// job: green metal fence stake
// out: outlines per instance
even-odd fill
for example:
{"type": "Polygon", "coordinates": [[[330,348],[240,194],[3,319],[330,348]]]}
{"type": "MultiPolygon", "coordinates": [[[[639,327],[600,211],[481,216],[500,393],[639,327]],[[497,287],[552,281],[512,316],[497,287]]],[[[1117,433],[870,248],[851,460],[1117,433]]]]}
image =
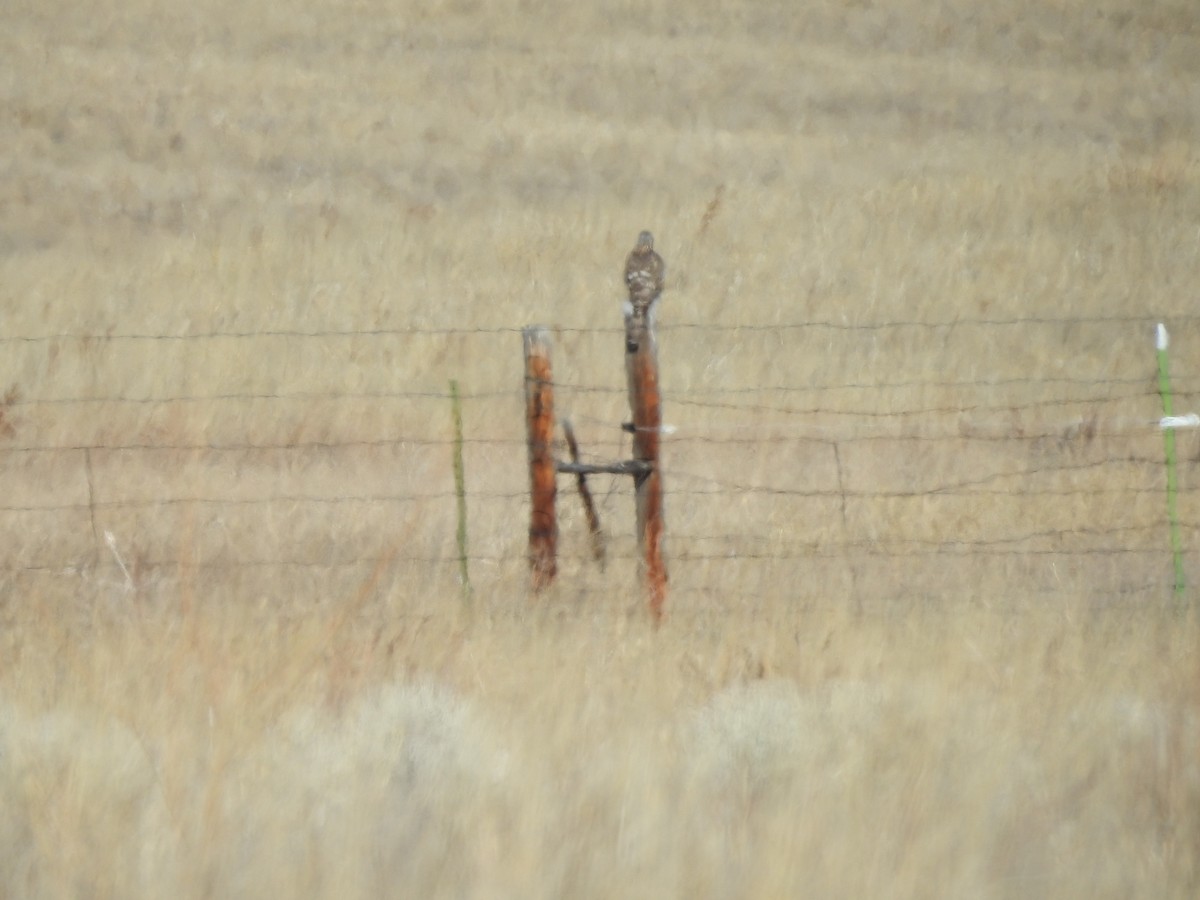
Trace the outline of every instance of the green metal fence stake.
{"type": "Polygon", "coordinates": [[[1175,428],[1174,419],[1168,360],[1168,334],[1164,324],[1158,323],[1156,338],[1159,384],[1165,418],[1161,422],[1164,438],[1167,473],[1167,504],[1175,578],[1175,594],[1182,595],[1185,589],[1181,534],[1177,511],[1177,480],[1175,442],[1175,428]]]}
{"type": "Polygon", "coordinates": [[[463,457],[463,434],[461,405],[457,380],[449,381],[454,427],[454,451],[453,464],[457,502],[457,543],[463,600],[467,603],[471,601],[472,591],[469,578],[467,544],[467,514],[465,494],[465,479],[463,457]]]}

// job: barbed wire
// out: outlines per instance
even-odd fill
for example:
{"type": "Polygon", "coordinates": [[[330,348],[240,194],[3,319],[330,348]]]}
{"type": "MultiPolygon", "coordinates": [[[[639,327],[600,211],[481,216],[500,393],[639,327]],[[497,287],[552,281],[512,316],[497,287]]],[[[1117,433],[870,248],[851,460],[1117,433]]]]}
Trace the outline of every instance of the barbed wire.
{"type": "MultiPolygon", "coordinates": [[[[873,331],[899,329],[948,330],[971,328],[1002,328],[1095,325],[1154,327],[1164,316],[1126,315],[1027,316],[1000,318],[964,317],[948,320],[903,319],[872,321],[817,319],[777,322],[695,322],[662,320],[657,328],[661,332],[698,330],[716,332],[773,332],[818,329],[841,331],[873,331]]],[[[43,343],[61,341],[76,341],[96,343],[120,341],[158,341],[173,342],[230,339],[320,339],[430,336],[434,337],[520,335],[524,329],[508,325],[474,326],[407,326],[346,329],[319,328],[315,329],[265,328],[240,330],[218,329],[173,334],[157,332],[82,331],[19,335],[0,335],[0,343],[43,343]]],[[[552,333],[579,335],[612,335],[625,333],[622,327],[556,324],[544,326],[552,333]]],[[[1200,314],[1181,314],[1166,317],[1175,327],[1200,323],[1200,314]]]]}
{"type": "MultiPolygon", "coordinates": [[[[770,424],[729,426],[738,432],[732,436],[673,432],[666,437],[667,446],[692,444],[769,446],[801,443],[838,444],[879,441],[944,443],[977,441],[1022,443],[1048,441],[1084,447],[1094,438],[1126,434],[1132,429],[1161,431],[1158,420],[1144,419],[1114,423],[1124,426],[1108,431],[1098,427],[1090,436],[1072,431],[1078,421],[1058,423],[1054,430],[991,434],[954,427],[941,434],[924,432],[852,433],[830,426],[806,426],[807,433],[777,435],[778,427],[770,424]]],[[[392,438],[353,438],[326,440],[300,438],[277,441],[192,441],[74,442],[0,445],[0,455],[15,454],[105,452],[171,452],[248,453],[296,451],[332,451],[346,449],[405,448],[449,448],[456,444],[455,438],[403,435],[392,438]]],[[[463,437],[466,446],[525,448],[527,439],[509,436],[463,437]]],[[[573,417],[577,421],[601,424],[616,434],[624,432],[618,423],[591,417],[573,417]]],[[[1162,460],[1151,457],[1113,456],[1107,462],[1141,462],[1161,465],[1162,460]]],[[[981,429],[987,423],[970,423],[969,429],[981,429]]],[[[722,430],[720,426],[703,425],[704,429],[722,430]]]]}
{"type": "MultiPolygon", "coordinates": [[[[853,390],[867,391],[902,390],[921,387],[949,391],[1023,385],[1045,387],[1061,385],[1101,387],[1141,385],[1144,389],[1115,394],[1098,392],[1084,396],[1060,397],[1025,403],[1021,407],[1100,403],[1157,396],[1156,372],[1148,370],[1146,376],[1129,378],[1073,378],[1069,377],[982,379],[946,378],[889,382],[822,382],[793,385],[764,385],[745,387],[667,387],[664,394],[676,404],[717,409],[761,410],[800,414],[816,412],[859,414],[842,408],[825,410],[820,407],[780,407],[709,402],[696,398],[753,396],[767,394],[801,394],[853,390]]],[[[429,389],[424,390],[250,391],[142,396],[119,394],[97,394],[89,396],[31,397],[17,395],[3,403],[8,408],[112,403],[138,405],[216,402],[265,401],[302,402],[368,400],[420,400],[451,401],[449,389],[429,389]]],[[[549,384],[562,394],[592,394],[624,396],[628,387],[552,380],[549,384]]],[[[459,401],[491,401],[501,398],[521,399],[519,380],[514,380],[513,387],[485,390],[459,389],[459,401]]],[[[948,406],[917,410],[879,411],[876,415],[971,411],[972,407],[948,406]]],[[[1176,394],[1188,395],[1183,386],[1194,384],[1200,392],[1200,378],[1174,378],[1176,394]]],[[[991,404],[979,404],[980,408],[1001,410],[1010,407],[999,400],[991,404]]]]}
{"type": "MultiPolygon", "coordinates": [[[[671,483],[670,492],[682,498],[769,496],[816,499],[829,498],[868,500],[951,497],[996,496],[1018,499],[1081,496],[1125,496],[1164,495],[1163,486],[1060,488],[1022,488],[987,490],[940,487],[912,491],[823,488],[792,489],[771,486],[715,482],[711,488],[700,490],[671,483]]],[[[0,512],[13,513],[81,511],[87,510],[100,511],[185,506],[219,506],[240,507],[273,505],[332,505],[367,504],[388,505],[430,503],[455,500],[456,492],[449,490],[418,494],[383,494],[322,496],[283,494],[258,497],[220,496],[190,496],[36,504],[16,504],[0,505],[0,512]]],[[[464,494],[470,503],[528,501],[528,491],[485,491],[469,490],[464,494]]],[[[1200,494],[1200,485],[1176,488],[1180,495],[1200,494]]],[[[708,476],[692,476],[699,479],[709,480],[708,476]]]]}
{"type": "MultiPolygon", "coordinates": [[[[921,442],[919,447],[976,441],[1007,442],[1039,456],[1024,466],[994,458],[992,471],[943,476],[907,490],[843,485],[840,459],[835,484],[790,486],[763,461],[754,478],[743,460],[733,470],[701,471],[690,454],[686,465],[667,467],[664,479],[674,504],[769,502],[773,498],[882,502],[893,500],[989,497],[1032,503],[1067,497],[1094,497],[1116,510],[1138,498],[1164,494],[1162,457],[1094,441],[1159,428],[1157,374],[1148,353],[1144,375],[964,377],[952,370],[929,375],[872,381],[856,374],[796,384],[664,386],[664,405],[678,416],[666,447],[767,448],[774,453],[809,442],[840,448],[860,442],[921,442]],[[1071,484],[1068,478],[1101,476],[1119,471],[1125,483],[1071,484]],[[835,392],[856,392],[852,402],[821,399],[835,392]],[[916,392],[910,406],[894,403],[900,391],[916,392]],[[1145,419],[1128,412],[1144,408],[1145,419]]],[[[277,425],[257,415],[220,439],[154,438],[149,426],[125,440],[79,434],[60,440],[18,441],[27,429],[38,435],[38,410],[48,419],[77,407],[120,405],[149,408],[179,404],[396,404],[419,411],[451,400],[492,409],[502,402],[522,403],[520,374],[505,386],[486,385],[477,390],[420,385],[394,390],[221,390],[191,393],[80,392],[77,396],[29,396],[12,389],[0,401],[0,456],[75,452],[87,457],[86,500],[0,504],[2,514],[64,513],[77,515],[97,534],[97,518],[117,512],[193,506],[256,510],[308,506],[414,507],[455,502],[455,489],[312,494],[293,489],[255,494],[235,482],[223,493],[94,499],[90,453],[283,454],[425,449],[448,452],[456,443],[447,424],[397,425],[397,434],[272,438],[271,434],[304,434],[304,425],[277,425]]],[[[1106,557],[1152,562],[1165,554],[1159,545],[1165,522],[1114,523],[1007,535],[1003,525],[984,540],[947,540],[895,537],[804,540],[760,533],[667,533],[672,561],[700,564],[789,564],[812,560],[853,562],[870,559],[1091,559],[1106,557]]],[[[393,328],[220,330],[166,334],[125,332],[0,335],[0,345],[79,342],[87,353],[129,342],[187,343],[220,340],[312,341],[485,338],[508,341],[524,331],[514,327],[410,327],[393,328]]],[[[815,320],[777,323],[663,322],[659,331],[733,335],[814,330],[855,333],[910,329],[927,332],[946,342],[969,330],[1065,327],[1152,329],[1158,320],[1146,315],[1070,317],[966,318],[944,321],[899,320],[866,322],[815,320]]],[[[369,554],[348,559],[229,559],[221,549],[208,559],[138,561],[142,568],[233,572],[258,569],[326,570],[392,563],[423,566],[458,565],[455,553],[369,554]]],[[[554,383],[562,416],[621,434],[621,423],[591,413],[588,401],[625,398],[627,386],[566,379],[554,383]]],[[[96,546],[89,562],[65,557],[55,565],[0,563],[0,574],[59,574],[116,565],[96,546]]],[[[503,451],[520,469],[527,441],[515,416],[511,433],[469,433],[465,446],[503,451]]],[[[512,507],[512,519],[528,502],[528,491],[466,488],[468,504],[512,507]]],[[[482,566],[523,564],[524,552],[468,554],[469,562],[482,566]]],[[[622,335],[623,329],[563,325],[550,327],[555,335],[577,337],[622,335]]],[[[1174,377],[1177,402],[1200,398],[1200,376],[1174,377]]],[[[589,571],[591,556],[568,549],[559,555],[562,562],[589,571]]],[[[610,551],[609,560],[633,564],[636,549],[617,542],[610,551]]],[[[1176,488],[1183,499],[1200,495],[1200,484],[1188,478],[1176,488]]],[[[1200,314],[1170,317],[1175,327],[1200,325],[1200,314]]],[[[1200,522],[1184,518],[1179,524],[1193,538],[1200,522]]],[[[685,583],[672,591],[705,593],[685,583]]],[[[730,600],[729,592],[715,588],[712,596],[730,600]]],[[[571,590],[609,592],[583,584],[571,590]]],[[[129,410],[130,421],[146,414],[129,410]]]]}
{"type": "MultiPolygon", "coordinates": [[[[1125,555],[1163,556],[1161,547],[1132,547],[1122,544],[1094,547],[1003,547],[1006,541],[892,542],[848,541],[809,545],[775,551],[748,551],[744,549],[716,552],[673,549],[671,559],[676,562],[721,562],[725,563],[770,562],[784,563],[823,560],[886,559],[949,557],[968,559],[980,556],[1006,557],[1106,557],[1125,555]],[[916,548],[898,549],[889,547],[888,543],[921,544],[916,548]]],[[[395,563],[458,566],[459,557],[450,550],[443,554],[380,553],[355,556],[350,559],[224,559],[190,560],[168,557],[138,560],[140,570],[186,569],[224,571],[255,569],[351,569],[395,563]]],[[[102,558],[97,562],[80,560],[32,565],[0,564],[0,572],[39,572],[68,574],[93,567],[120,568],[116,560],[102,558]]],[[[1155,531],[1159,526],[1148,525],[1110,530],[1045,532],[1022,538],[1010,538],[1007,543],[1079,535],[1118,535],[1131,531],[1155,531]]],[[[524,563],[525,553],[495,554],[470,553],[466,558],[473,565],[524,563]]],[[[590,553],[565,551],[558,554],[559,563],[575,565],[585,570],[597,568],[590,553]]],[[[641,555],[632,549],[611,551],[606,561],[636,564],[641,555]]],[[[1193,530],[1200,529],[1200,523],[1188,523],[1185,527],[1193,530]]],[[[673,546],[683,541],[678,537],[670,537],[673,546]]]]}

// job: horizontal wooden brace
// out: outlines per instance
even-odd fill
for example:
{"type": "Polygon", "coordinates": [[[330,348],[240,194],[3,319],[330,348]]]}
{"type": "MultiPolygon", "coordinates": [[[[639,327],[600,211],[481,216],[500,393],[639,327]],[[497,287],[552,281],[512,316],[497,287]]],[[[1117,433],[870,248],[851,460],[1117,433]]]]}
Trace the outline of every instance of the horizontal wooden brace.
{"type": "Polygon", "coordinates": [[[556,461],[556,469],[558,473],[582,475],[601,474],[610,474],[639,476],[646,475],[654,470],[654,463],[641,460],[628,460],[619,462],[600,464],[589,464],[572,462],[556,461]]]}

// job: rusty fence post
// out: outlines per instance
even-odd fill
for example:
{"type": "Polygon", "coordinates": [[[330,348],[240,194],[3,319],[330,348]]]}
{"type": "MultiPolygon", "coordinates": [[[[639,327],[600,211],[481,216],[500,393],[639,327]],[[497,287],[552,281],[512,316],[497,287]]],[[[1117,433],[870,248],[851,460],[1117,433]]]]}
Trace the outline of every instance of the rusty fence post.
{"type": "Polygon", "coordinates": [[[662,415],[654,320],[655,306],[664,287],[665,264],[654,250],[652,233],[643,230],[626,260],[625,281],[629,294],[625,317],[625,357],[632,422],[624,425],[633,435],[633,460],[596,464],[582,462],[570,421],[563,422],[571,461],[555,461],[553,454],[554,403],[548,330],[542,325],[523,328],[527,438],[531,489],[531,515],[529,553],[533,588],[538,591],[552,584],[557,572],[556,473],[575,474],[592,539],[594,557],[604,567],[604,536],[585,476],[599,473],[630,475],[634,477],[640,576],[647,588],[651,618],[658,624],[664,617],[668,578],[664,557],[663,485],[660,458],[662,415]]]}
{"type": "Polygon", "coordinates": [[[554,423],[554,405],[551,363],[551,345],[548,332],[542,325],[523,328],[527,436],[531,490],[531,519],[529,533],[529,557],[533,590],[541,590],[553,583],[557,570],[556,548],[558,532],[556,516],[556,465],[552,450],[552,438],[554,423]]]}
{"type": "Polygon", "coordinates": [[[657,360],[657,349],[652,316],[635,310],[625,315],[625,353],[632,422],[634,460],[644,464],[644,470],[635,475],[636,505],[636,518],[641,566],[649,596],[650,612],[655,621],[661,621],[664,614],[668,579],[663,553],[664,520],[663,515],[663,486],[659,458],[662,416],[657,360]]]}

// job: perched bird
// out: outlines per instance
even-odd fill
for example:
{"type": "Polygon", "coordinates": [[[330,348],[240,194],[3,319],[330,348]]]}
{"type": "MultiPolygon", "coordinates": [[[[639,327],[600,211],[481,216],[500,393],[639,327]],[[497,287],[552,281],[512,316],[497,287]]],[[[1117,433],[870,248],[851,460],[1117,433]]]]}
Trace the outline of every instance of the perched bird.
{"type": "Polygon", "coordinates": [[[635,315],[646,316],[651,306],[659,297],[663,288],[665,266],[661,257],[653,248],[653,235],[648,231],[642,231],[633,250],[628,255],[625,268],[625,280],[629,293],[629,302],[635,315]]]}

